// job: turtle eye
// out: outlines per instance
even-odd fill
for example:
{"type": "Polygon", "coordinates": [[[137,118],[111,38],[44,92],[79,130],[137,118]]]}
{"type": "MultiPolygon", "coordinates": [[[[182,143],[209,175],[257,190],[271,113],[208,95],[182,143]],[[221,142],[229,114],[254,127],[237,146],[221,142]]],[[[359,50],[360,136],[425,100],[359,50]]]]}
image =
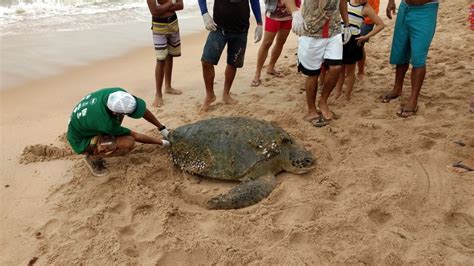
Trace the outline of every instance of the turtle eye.
{"type": "Polygon", "coordinates": [[[283,144],[291,144],[292,142],[293,141],[289,138],[285,136],[282,136],[281,139],[283,144]]]}

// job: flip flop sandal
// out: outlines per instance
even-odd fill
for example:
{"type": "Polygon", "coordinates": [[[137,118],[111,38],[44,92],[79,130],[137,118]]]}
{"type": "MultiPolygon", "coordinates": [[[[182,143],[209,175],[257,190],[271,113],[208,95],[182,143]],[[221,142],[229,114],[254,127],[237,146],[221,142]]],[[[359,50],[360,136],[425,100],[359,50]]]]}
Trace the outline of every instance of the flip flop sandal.
{"type": "Polygon", "coordinates": [[[468,171],[466,172],[469,172],[474,171],[474,169],[467,166],[462,163],[462,161],[459,161],[455,163],[452,166],[452,167],[459,168],[466,170],[468,171]]]}
{"type": "Polygon", "coordinates": [[[402,118],[407,118],[413,116],[417,113],[418,109],[418,106],[416,106],[415,109],[411,110],[409,110],[402,108],[396,113],[396,115],[402,118]]]}
{"type": "Polygon", "coordinates": [[[318,127],[323,127],[329,124],[329,122],[325,119],[322,117],[316,117],[318,118],[314,118],[309,121],[313,126],[318,127]]]}
{"type": "Polygon", "coordinates": [[[259,79],[258,81],[252,80],[251,85],[250,83],[251,87],[257,87],[261,85],[261,80],[259,79]]]}
{"type": "Polygon", "coordinates": [[[384,103],[388,103],[392,100],[396,99],[400,97],[399,95],[390,95],[390,93],[388,93],[384,94],[381,98],[381,102],[384,103]]]}

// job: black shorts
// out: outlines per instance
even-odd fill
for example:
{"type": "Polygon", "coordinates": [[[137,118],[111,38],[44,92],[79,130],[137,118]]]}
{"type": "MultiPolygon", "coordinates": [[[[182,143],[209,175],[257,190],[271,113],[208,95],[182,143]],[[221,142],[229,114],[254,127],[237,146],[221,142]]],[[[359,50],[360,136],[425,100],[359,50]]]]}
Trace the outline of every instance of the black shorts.
{"type": "Polygon", "coordinates": [[[357,40],[355,39],[361,36],[359,35],[353,35],[349,41],[348,43],[343,46],[343,64],[347,65],[350,64],[355,64],[355,63],[363,58],[363,49],[362,47],[357,45],[357,40]]]}

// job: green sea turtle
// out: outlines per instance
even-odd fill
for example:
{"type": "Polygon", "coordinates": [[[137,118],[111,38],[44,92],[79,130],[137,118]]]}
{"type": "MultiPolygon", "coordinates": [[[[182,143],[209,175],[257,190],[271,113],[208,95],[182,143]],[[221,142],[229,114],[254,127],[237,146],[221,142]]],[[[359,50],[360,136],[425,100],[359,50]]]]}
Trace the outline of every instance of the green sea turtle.
{"type": "Polygon", "coordinates": [[[224,180],[239,180],[243,182],[226,193],[213,198],[207,201],[207,209],[233,209],[245,207],[257,203],[269,195],[276,185],[275,175],[283,171],[299,174],[303,174],[314,168],[315,158],[311,153],[300,146],[281,128],[269,122],[250,118],[238,117],[220,117],[200,121],[180,127],[170,133],[171,153],[174,164],[181,169],[190,173],[205,177],[224,180]]]}

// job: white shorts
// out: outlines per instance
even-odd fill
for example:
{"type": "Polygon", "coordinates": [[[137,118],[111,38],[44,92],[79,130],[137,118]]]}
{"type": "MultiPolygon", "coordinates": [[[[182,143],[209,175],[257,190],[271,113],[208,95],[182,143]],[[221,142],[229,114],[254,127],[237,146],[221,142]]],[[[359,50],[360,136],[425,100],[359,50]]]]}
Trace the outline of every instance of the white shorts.
{"type": "Polygon", "coordinates": [[[319,75],[322,63],[325,62],[329,65],[341,65],[342,63],[343,52],[342,35],[339,34],[329,38],[319,38],[303,36],[299,37],[298,52],[298,69],[306,75],[310,76],[319,75]]]}

